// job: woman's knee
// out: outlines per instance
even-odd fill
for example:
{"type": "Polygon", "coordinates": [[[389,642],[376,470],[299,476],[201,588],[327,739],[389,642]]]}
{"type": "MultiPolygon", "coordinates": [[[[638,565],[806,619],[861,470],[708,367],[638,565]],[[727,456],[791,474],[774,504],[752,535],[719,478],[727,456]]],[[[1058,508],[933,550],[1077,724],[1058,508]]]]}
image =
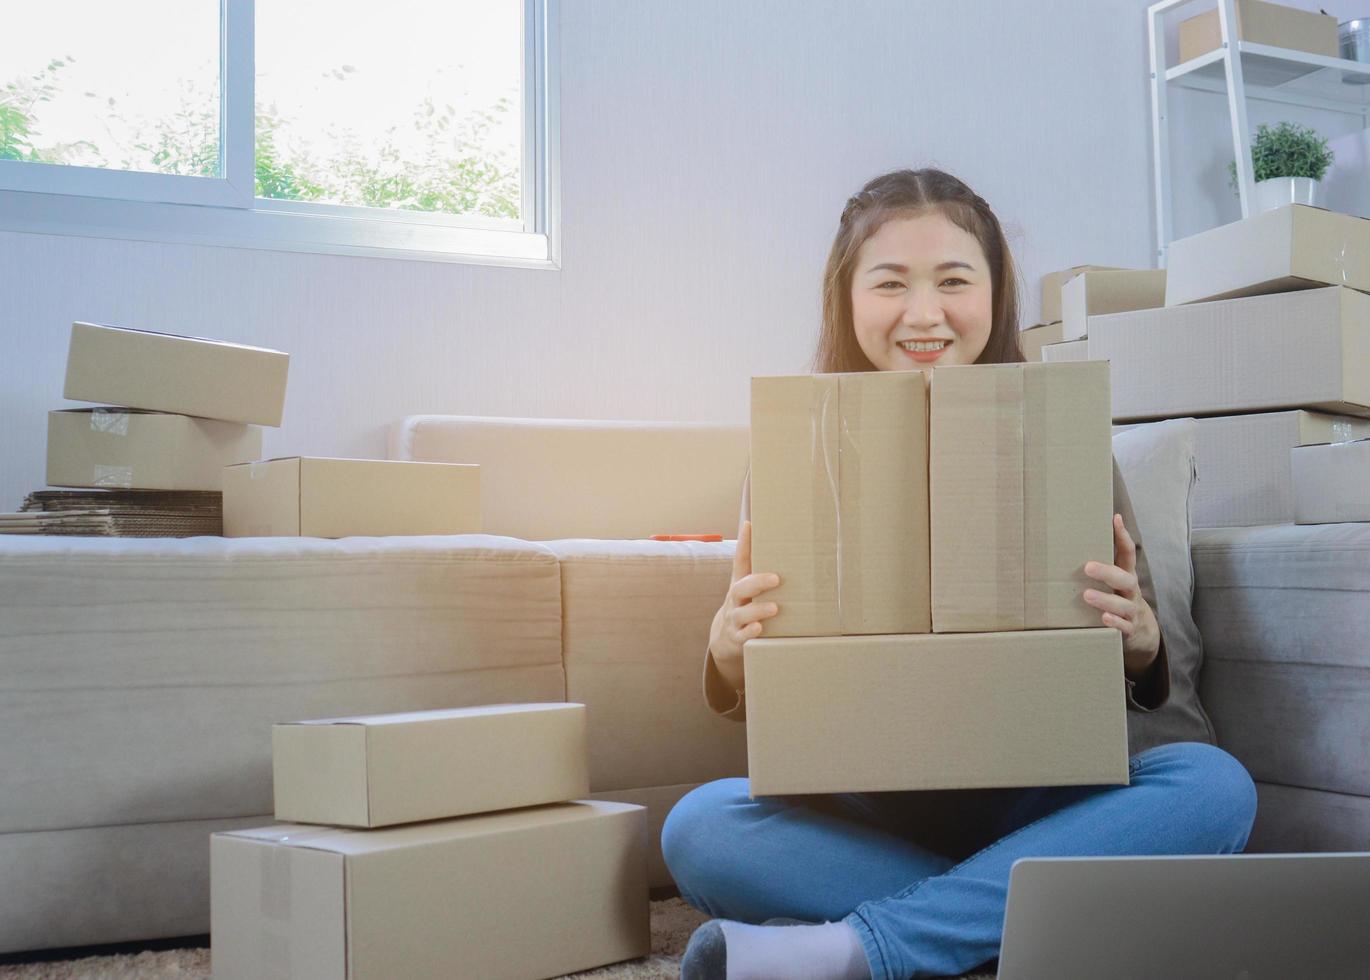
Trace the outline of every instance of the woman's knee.
{"type": "Polygon", "coordinates": [[[1161,755],[1162,770],[1195,801],[1193,812],[1200,816],[1215,848],[1222,851],[1235,852],[1244,848],[1255,818],[1257,798],[1254,782],[1243,765],[1223,749],[1206,743],[1186,742],[1162,746],[1152,751],[1161,755]]]}
{"type": "Polygon", "coordinates": [[[667,816],[662,828],[661,843],[664,861],[680,889],[692,903],[698,905],[698,899],[708,892],[708,877],[718,862],[720,844],[733,838],[728,825],[737,812],[739,803],[750,802],[748,781],[744,778],[730,778],[715,781],[696,787],[679,800],[667,816]]]}

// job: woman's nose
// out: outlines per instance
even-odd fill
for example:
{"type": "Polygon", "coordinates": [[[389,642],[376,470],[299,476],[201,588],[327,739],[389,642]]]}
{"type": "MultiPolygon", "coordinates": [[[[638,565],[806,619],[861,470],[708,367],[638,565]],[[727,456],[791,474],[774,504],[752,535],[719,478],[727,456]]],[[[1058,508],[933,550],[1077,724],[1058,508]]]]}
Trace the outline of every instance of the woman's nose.
{"type": "Polygon", "coordinates": [[[904,325],[916,328],[935,326],[943,322],[944,316],[940,300],[935,291],[915,289],[909,292],[904,314],[904,325]]]}

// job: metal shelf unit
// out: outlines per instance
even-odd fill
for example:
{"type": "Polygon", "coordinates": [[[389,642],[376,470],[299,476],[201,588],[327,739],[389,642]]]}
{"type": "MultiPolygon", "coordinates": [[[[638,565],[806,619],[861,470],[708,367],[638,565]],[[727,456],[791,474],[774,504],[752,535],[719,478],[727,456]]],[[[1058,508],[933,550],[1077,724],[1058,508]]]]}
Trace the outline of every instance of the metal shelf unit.
{"type": "Polygon", "coordinates": [[[1167,105],[1170,86],[1227,94],[1242,217],[1249,217],[1254,185],[1247,114],[1248,98],[1313,109],[1345,113],[1360,119],[1361,128],[1370,128],[1370,64],[1230,39],[1236,36],[1235,0],[1216,0],[1222,40],[1219,48],[1176,66],[1167,66],[1163,14],[1191,0],[1162,0],[1147,9],[1150,64],[1153,165],[1157,266],[1164,269],[1171,227],[1170,140],[1167,105]]]}

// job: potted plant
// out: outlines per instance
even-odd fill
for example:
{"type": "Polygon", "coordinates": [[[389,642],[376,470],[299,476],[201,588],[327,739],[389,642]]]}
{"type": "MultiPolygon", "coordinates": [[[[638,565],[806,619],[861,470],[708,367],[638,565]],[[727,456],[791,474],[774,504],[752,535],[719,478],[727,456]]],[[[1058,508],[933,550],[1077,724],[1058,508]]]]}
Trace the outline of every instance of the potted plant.
{"type": "MultiPolygon", "coordinates": [[[[1320,137],[1314,129],[1285,122],[1273,128],[1265,124],[1259,125],[1251,146],[1255,196],[1251,207],[1256,213],[1290,203],[1316,204],[1320,196],[1320,181],[1333,161],[1334,155],[1325,138],[1320,137]]],[[[1235,162],[1229,162],[1230,185],[1237,190],[1237,181],[1235,162]]]]}

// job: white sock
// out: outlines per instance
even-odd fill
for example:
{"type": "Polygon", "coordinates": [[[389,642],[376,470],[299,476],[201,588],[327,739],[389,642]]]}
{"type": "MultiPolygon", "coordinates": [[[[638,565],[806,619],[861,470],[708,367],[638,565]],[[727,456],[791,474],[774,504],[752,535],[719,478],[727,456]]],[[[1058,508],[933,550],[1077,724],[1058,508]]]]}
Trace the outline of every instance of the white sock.
{"type": "Polygon", "coordinates": [[[727,980],[773,980],[782,976],[788,980],[871,980],[868,962],[856,931],[843,921],[811,925],[756,926],[723,919],[720,923],[726,942],[727,980]]]}

